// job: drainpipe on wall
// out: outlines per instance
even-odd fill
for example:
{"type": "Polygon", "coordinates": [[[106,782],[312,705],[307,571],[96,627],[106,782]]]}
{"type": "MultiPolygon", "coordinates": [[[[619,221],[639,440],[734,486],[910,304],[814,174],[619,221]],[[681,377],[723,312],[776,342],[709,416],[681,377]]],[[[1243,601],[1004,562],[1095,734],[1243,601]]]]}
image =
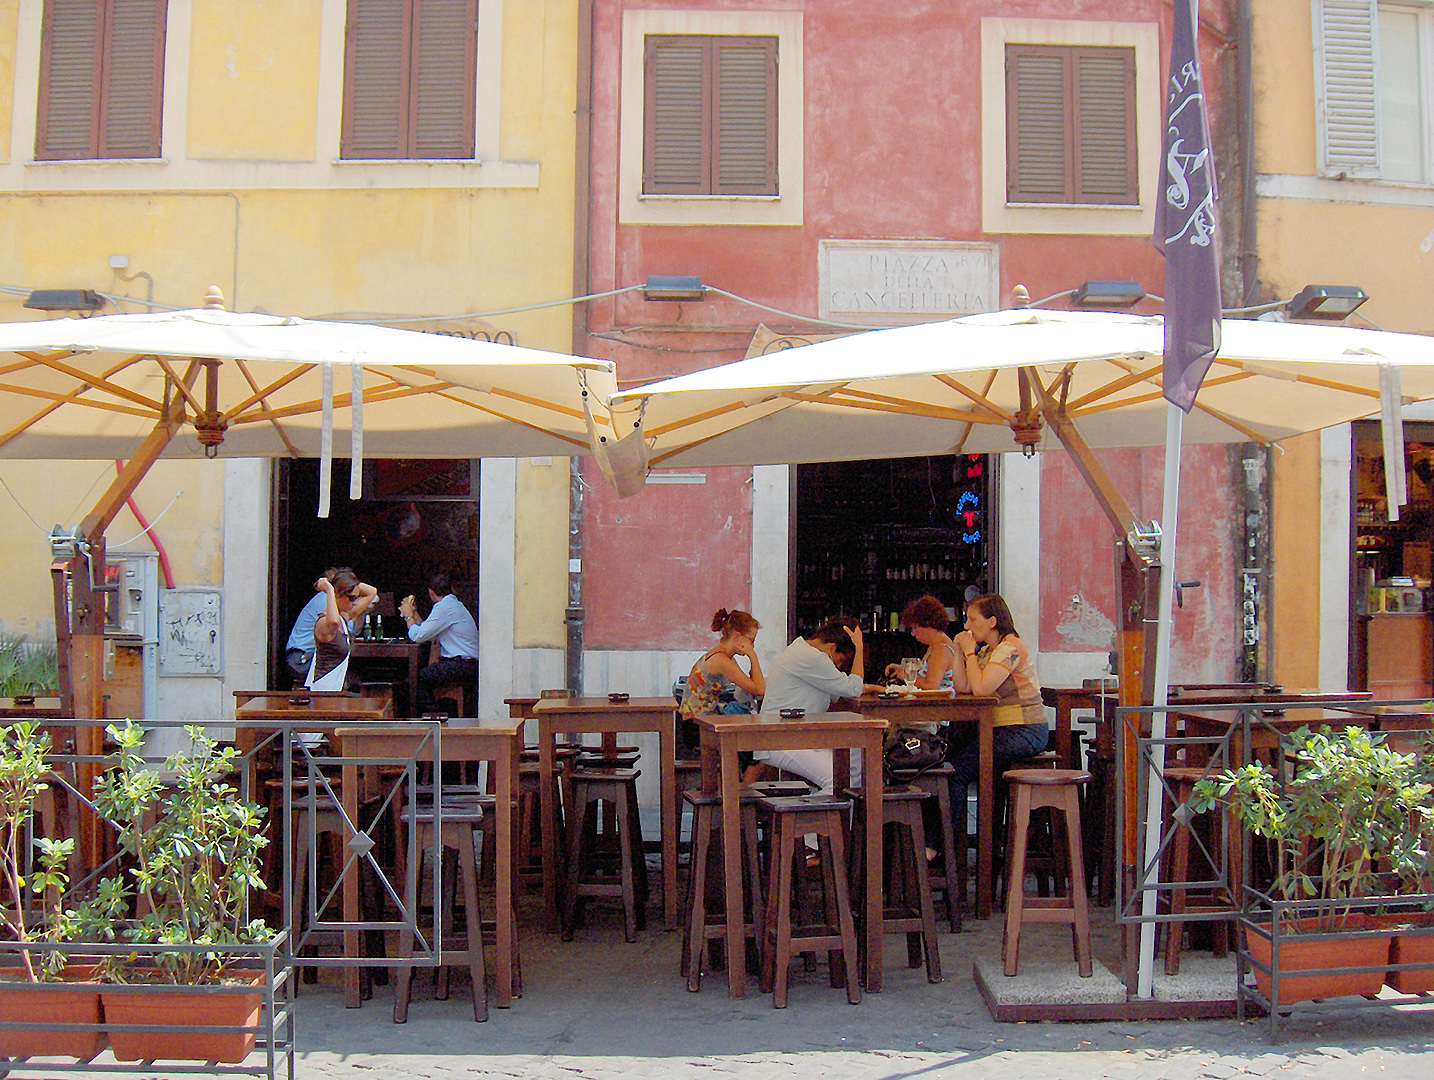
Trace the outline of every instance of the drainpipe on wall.
{"type": "MultiPolygon", "coordinates": [[[[590,291],[591,191],[591,152],[594,42],[594,0],[578,0],[575,153],[574,296],[586,296],[590,291]]],[[[570,458],[568,553],[568,594],[566,610],[565,684],[580,696],[583,691],[584,610],[582,605],[583,493],[580,457],[570,458]]],[[[573,304],[572,351],[574,355],[589,356],[589,309],[587,300],[573,304]]]]}
{"type": "Polygon", "coordinates": [[[1258,303],[1258,260],[1256,236],[1256,167],[1254,129],[1252,31],[1251,0],[1239,0],[1237,7],[1236,54],[1238,94],[1240,105],[1240,120],[1242,219],[1239,264],[1243,293],[1242,306],[1250,306],[1258,303]]]}

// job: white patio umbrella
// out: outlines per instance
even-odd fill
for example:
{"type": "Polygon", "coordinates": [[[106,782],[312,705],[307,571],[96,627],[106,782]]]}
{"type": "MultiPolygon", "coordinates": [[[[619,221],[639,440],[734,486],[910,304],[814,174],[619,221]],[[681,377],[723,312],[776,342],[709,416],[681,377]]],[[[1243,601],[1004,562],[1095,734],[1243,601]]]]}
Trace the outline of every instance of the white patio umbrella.
{"type": "MultiPolygon", "coordinates": [[[[62,690],[72,686],[75,715],[98,718],[103,605],[93,594],[100,576],[105,528],[155,460],[162,456],[332,456],[334,430],[344,433],[349,457],[456,457],[585,454],[591,430],[602,432],[608,416],[598,407],[590,424],[584,413],[617,390],[613,363],[456,337],[375,326],[226,311],[215,288],[201,310],[0,323],[0,458],[127,458],[126,466],[95,507],[68,536],[53,538],[57,597],[58,633],[65,664],[62,690]]],[[[363,469],[353,468],[350,494],[357,498],[363,469]]],[[[328,469],[324,467],[319,513],[326,507],[328,469]]]]}
{"type": "Polygon", "coordinates": [[[340,430],[359,429],[364,454],[385,457],[483,457],[586,453],[588,442],[581,399],[586,386],[601,400],[616,390],[613,363],[438,334],[205,308],[193,310],[0,324],[0,458],[128,458],[140,446],[176,398],[184,407],[184,420],[163,451],[168,456],[218,455],[241,457],[320,456],[325,412],[325,370],[330,374],[329,410],[340,430]],[[187,387],[184,376],[190,360],[200,361],[187,387]]]}
{"type": "MultiPolygon", "coordinates": [[[[611,399],[616,431],[629,433],[640,423],[652,467],[784,463],[1041,448],[1057,445],[1040,408],[1040,394],[1029,383],[1023,399],[1020,370],[1035,374],[1059,413],[1072,421],[1089,447],[1161,446],[1165,440],[1166,410],[1160,387],[1163,323],[1160,316],[1024,308],[853,335],[745,360],[623,391],[611,399]]],[[[1368,415],[1380,408],[1381,379],[1397,371],[1406,401],[1434,397],[1434,338],[1345,327],[1225,319],[1222,346],[1184,428],[1188,442],[1273,441],[1368,415]]]]}

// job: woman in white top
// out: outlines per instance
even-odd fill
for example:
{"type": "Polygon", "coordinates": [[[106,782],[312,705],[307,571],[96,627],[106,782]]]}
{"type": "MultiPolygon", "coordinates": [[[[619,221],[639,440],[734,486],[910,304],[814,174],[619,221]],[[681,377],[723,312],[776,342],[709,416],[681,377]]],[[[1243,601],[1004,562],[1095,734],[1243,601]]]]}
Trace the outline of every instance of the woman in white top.
{"type": "MultiPolygon", "coordinates": [[[[828,711],[834,701],[844,698],[858,699],[867,687],[864,681],[864,645],[860,628],[832,619],[807,637],[795,639],[768,668],[761,712],[764,719],[779,722],[782,709],[801,708],[809,715],[828,711]]],[[[781,750],[758,755],[766,764],[801,776],[818,785],[823,792],[831,793],[834,786],[832,750],[781,750]]],[[[854,772],[859,765],[855,754],[852,764],[854,772]]]]}
{"type": "Polygon", "coordinates": [[[325,597],[325,606],[314,625],[315,650],[305,685],[312,690],[323,692],[344,691],[350,653],[350,630],[352,622],[362,618],[377,597],[377,590],[371,585],[361,582],[352,570],[340,569],[330,577],[320,578],[314,587],[325,597]]]}

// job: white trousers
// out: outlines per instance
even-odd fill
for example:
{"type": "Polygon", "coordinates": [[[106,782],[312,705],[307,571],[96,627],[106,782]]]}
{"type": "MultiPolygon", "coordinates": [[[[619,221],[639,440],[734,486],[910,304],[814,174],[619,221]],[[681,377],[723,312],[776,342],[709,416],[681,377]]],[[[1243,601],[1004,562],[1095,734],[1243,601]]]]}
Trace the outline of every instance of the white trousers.
{"type": "MultiPolygon", "coordinates": [[[[807,749],[803,750],[775,750],[763,752],[756,755],[766,764],[801,777],[818,785],[822,793],[832,794],[834,786],[834,753],[830,750],[807,749]]],[[[859,786],[861,781],[861,751],[852,750],[851,776],[848,783],[859,786]]]]}

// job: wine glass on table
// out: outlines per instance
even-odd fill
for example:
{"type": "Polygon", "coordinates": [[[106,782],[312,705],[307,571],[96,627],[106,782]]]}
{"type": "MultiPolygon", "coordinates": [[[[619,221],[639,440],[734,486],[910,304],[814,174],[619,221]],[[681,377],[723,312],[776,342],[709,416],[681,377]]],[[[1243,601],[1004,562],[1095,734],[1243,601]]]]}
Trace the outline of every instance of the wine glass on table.
{"type": "Polygon", "coordinates": [[[914,689],[919,676],[922,662],[919,657],[904,657],[901,662],[901,672],[903,681],[907,690],[914,689]]]}

